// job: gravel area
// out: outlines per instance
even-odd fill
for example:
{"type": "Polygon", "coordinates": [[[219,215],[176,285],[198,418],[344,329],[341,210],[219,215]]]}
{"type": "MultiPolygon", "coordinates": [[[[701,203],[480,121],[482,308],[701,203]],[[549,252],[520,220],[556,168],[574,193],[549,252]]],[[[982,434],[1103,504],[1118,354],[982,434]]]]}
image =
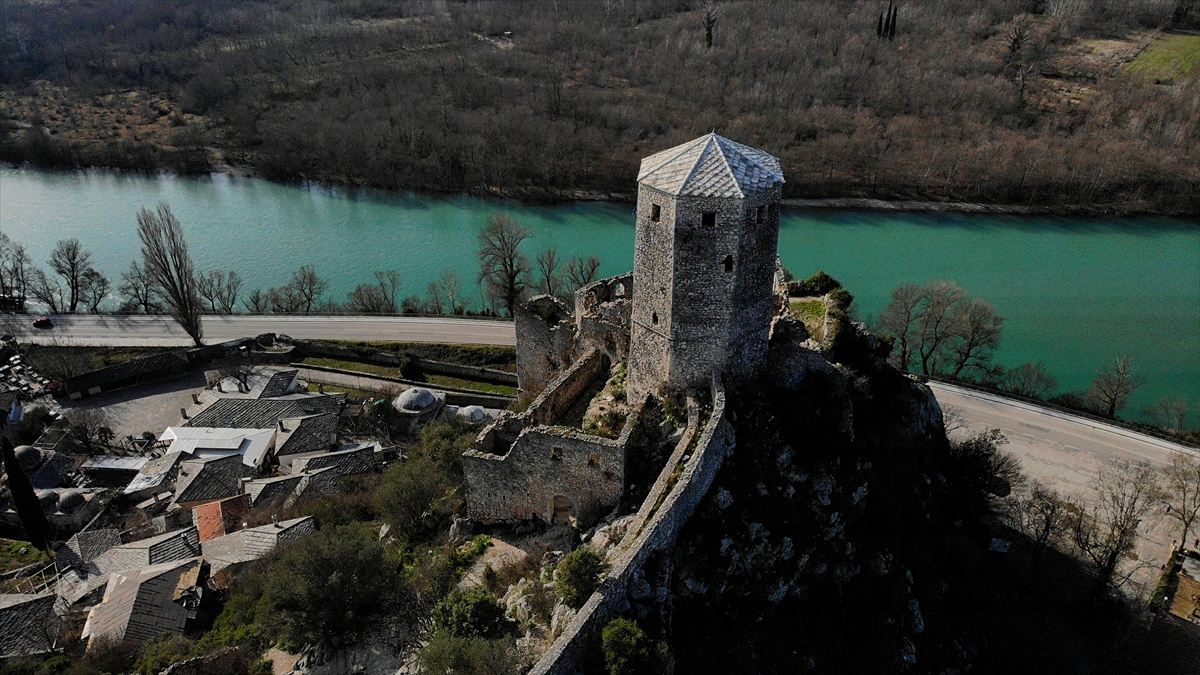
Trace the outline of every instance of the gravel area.
{"type": "Polygon", "coordinates": [[[111,418],[110,425],[118,439],[127,435],[140,436],[143,431],[150,431],[157,436],[168,426],[178,425],[181,421],[180,408],[193,408],[192,394],[202,391],[206,384],[203,370],[195,370],[171,379],[121,389],[103,393],[76,401],[63,401],[62,410],[69,418],[71,409],[87,407],[102,408],[111,418]]]}

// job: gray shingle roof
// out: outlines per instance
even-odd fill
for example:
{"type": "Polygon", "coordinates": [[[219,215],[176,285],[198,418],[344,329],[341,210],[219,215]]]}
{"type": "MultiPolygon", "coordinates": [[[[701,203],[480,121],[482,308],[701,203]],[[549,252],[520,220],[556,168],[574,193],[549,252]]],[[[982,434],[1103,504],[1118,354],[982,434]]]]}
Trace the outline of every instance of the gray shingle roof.
{"type": "Polygon", "coordinates": [[[185,426],[221,428],[246,428],[265,429],[275,426],[280,419],[295,418],[321,413],[339,413],[345,402],[345,394],[329,394],[286,399],[256,399],[222,398],[194,416],[185,426]]]}
{"type": "Polygon", "coordinates": [[[110,578],[103,602],[94,608],[88,618],[87,633],[93,639],[107,639],[128,640],[144,643],[166,632],[183,634],[188,617],[188,610],[176,602],[182,590],[197,585],[201,581],[203,558],[194,558],[116,574],[110,578]]]}
{"type": "Polygon", "coordinates": [[[734,142],[713,133],[642,159],[637,182],[676,196],[724,197],[743,197],[772,188],[784,182],[781,166],[777,158],[762,151],[734,142]]]}
{"type": "Polygon", "coordinates": [[[175,489],[174,503],[182,503],[218,499],[234,496],[241,493],[240,479],[246,477],[247,471],[239,454],[193,459],[181,463],[175,489]]]}
{"type": "Polygon", "coordinates": [[[0,657],[5,657],[43,653],[54,647],[54,643],[57,638],[61,623],[53,612],[55,597],[51,592],[32,595],[0,595],[0,657]]]}
{"type": "Polygon", "coordinates": [[[324,468],[334,468],[340,476],[353,475],[372,472],[375,468],[374,446],[369,445],[364,447],[345,450],[296,459],[291,466],[292,473],[312,472],[324,468]]]}
{"type": "Polygon", "coordinates": [[[288,394],[288,389],[298,374],[298,370],[290,370],[274,373],[265,385],[257,398],[264,399],[283,396],[288,394]]]}
{"type": "Polygon", "coordinates": [[[284,476],[262,479],[247,482],[245,488],[251,496],[253,508],[259,509],[264,508],[283,507],[292,496],[303,477],[299,475],[284,476]]]}
{"type": "Polygon", "coordinates": [[[315,529],[314,519],[310,516],[238,531],[225,536],[213,539],[203,544],[203,556],[211,565],[210,573],[214,575],[232,565],[256,560],[270,553],[277,547],[292,542],[315,529]]]}
{"type": "Polygon", "coordinates": [[[119,531],[115,529],[99,529],[80,532],[69,538],[56,554],[55,559],[56,566],[61,570],[71,567],[84,567],[109,550],[122,544],[119,531]]]}
{"type": "Polygon", "coordinates": [[[120,384],[132,379],[170,370],[188,367],[189,361],[186,350],[182,350],[158,354],[132,360],[71,378],[67,378],[64,383],[67,392],[84,391],[97,386],[103,387],[113,384],[120,384]]]}
{"type": "Polygon", "coordinates": [[[170,486],[175,482],[181,462],[195,458],[190,453],[182,452],[168,454],[148,461],[124,490],[124,494],[131,494],[145,490],[162,486],[170,486]]]}
{"type": "Polygon", "coordinates": [[[330,413],[302,417],[282,419],[284,427],[276,439],[276,456],[289,455],[328,449],[335,443],[339,417],[335,414],[330,413]]]}
{"type": "Polygon", "coordinates": [[[100,555],[84,568],[65,572],[60,576],[55,592],[61,597],[64,604],[68,607],[86,598],[106,584],[111,574],[120,571],[141,569],[155,565],[191,558],[200,555],[200,545],[198,531],[194,526],[110,548],[100,555]]]}

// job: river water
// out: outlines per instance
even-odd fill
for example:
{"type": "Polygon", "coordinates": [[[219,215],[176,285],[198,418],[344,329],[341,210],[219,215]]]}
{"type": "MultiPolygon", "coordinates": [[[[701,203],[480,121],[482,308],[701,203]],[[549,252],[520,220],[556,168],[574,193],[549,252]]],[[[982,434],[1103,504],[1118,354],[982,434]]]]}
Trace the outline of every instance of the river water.
{"type": "MultiPolygon", "coordinates": [[[[895,284],[948,279],[995,306],[1007,320],[998,360],[1009,366],[1040,359],[1060,382],[1059,391],[1086,388],[1100,364],[1131,353],[1148,384],[1134,396],[1126,413],[1131,415],[1161,396],[1184,396],[1195,409],[1200,403],[1200,226],[1160,218],[1101,219],[784,210],[778,249],[785,265],[801,278],[823,269],[839,279],[856,297],[861,315],[878,313],[895,284]]],[[[598,255],[605,276],[632,269],[633,221],[631,204],[595,203],[540,206],[470,197],[444,197],[278,183],[219,174],[208,177],[146,176],[103,171],[49,172],[0,167],[0,230],[27,247],[36,263],[43,266],[56,240],[76,236],[93,255],[94,264],[113,279],[139,254],[134,219],[139,208],[166,201],[180,218],[199,269],[235,269],[244,279],[243,291],[285,284],[291,271],[308,263],[330,281],[330,294],[339,299],[378,270],[395,269],[403,275],[405,295],[422,295],[444,269],[454,269],[476,296],[476,234],[490,213],[503,210],[534,231],[525,248],[531,254],[555,246],[561,255],[598,255]]]]}

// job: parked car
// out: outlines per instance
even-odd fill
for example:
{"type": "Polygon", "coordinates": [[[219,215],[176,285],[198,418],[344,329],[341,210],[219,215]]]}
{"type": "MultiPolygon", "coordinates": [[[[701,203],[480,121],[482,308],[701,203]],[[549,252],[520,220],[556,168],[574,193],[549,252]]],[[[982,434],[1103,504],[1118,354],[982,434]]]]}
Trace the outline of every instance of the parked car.
{"type": "Polygon", "coordinates": [[[52,328],[54,324],[50,318],[45,316],[41,316],[34,320],[31,324],[36,328],[46,328],[44,329],[52,328]]]}

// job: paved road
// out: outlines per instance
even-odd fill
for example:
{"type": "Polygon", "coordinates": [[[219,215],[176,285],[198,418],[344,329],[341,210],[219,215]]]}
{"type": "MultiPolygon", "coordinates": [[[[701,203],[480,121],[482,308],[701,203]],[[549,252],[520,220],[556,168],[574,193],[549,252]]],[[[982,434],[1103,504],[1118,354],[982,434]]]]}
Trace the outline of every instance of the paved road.
{"type": "MultiPolygon", "coordinates": [[[[1059,492],[1087,497],[1090,482],[1103,462],[1116,458],[1149,463],[1160,468],[1168,464],[1175,453],[1198,455],[1198,450],[1134,432],[1101,422],[982,392],[939,383],[929,383],[944,411],[956,410],[963,426],[959,434],[999,428],[1009,441],[1003,448],[1018,457],[1027,476],[1046,482],[1059,492]]],[[[1171,540],[1179,535],[1171,522],[1153,515],[1145,524],[1147,530],[1139,543],[1138,560],[1144,565],[1132,580],[1145,584],[1152,584],[1169,552],[1171,540]]]]}
{"type": "MultiPolygon", "coordinates": [[[[210,316],[203,319],[205,343],[216,343],[271,332],[302,339],[327,339],[475,344],[515,345],[515,332],[512,322],[447,318],[399,317],[348,317],[210,316]]],[[[157,316],[124,316],[82,315],[53,317],[54,327],[50,329],[36,329],[29,326],[30,317],[9,315],[0,325],[0,330],[17,336],[19,340],[42,344],[54,343],[71,346],[190,346],[191,339],[169,318],[157,316]]]]}

